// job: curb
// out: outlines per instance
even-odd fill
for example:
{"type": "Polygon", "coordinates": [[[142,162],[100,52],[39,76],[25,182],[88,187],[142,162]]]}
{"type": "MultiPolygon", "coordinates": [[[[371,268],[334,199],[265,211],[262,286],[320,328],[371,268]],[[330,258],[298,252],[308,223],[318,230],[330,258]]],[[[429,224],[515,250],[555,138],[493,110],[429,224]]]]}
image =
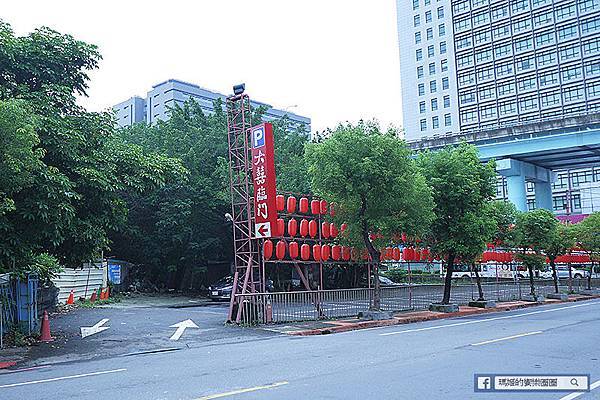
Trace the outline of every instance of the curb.
{"type": "Polygon", "coordinates": [[[362,321],[347,323],[336,322],[341,325],[325,328],[321,328],[298,331],[285,332],[285,334],[295,336],[306,336],[323,335],[365,329],[406,324],[436,320],[498,312],[515,310],[550,304],[568,303],[595,299],[600,298],[600,295],[587,295],[583,296],[572,297],[565,301],[555,300],[547,300],[543,303],[535,303],[508,304],[498,303],[498,307],[486,309],[468,309],[453,313],[433,313],[429,315],[413,316],[403,316],[399,314],[392,319],[376,321],[362,321]]]}

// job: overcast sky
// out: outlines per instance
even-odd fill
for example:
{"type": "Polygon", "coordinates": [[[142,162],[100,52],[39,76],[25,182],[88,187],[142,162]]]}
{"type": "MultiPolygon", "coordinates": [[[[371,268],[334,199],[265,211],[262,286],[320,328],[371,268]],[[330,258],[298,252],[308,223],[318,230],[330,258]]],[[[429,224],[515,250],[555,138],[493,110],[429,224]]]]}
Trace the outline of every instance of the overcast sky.
{"type": "Polygon", "coordinates": [[[99,70],[92,72],[88,99],[81,101],[90,110],[101,110],[135,95],[144,96],[153,84],[172,78],[188,81],[218,92],[230,93],[232,84],[244,82],[251,98],[312,118],[313,131],[333,127],[340,121],[376,118],[385,126],[391,123],[401,126],[401,104],[395,6],[395,0],[214,0],[210,1],[200,0],[101,0],[91,1],[71,0],[5,1],[0,10],[0,17],[12,25],[17,34],[22,35],[37,27],[45,25],[99,46],[103,58],[99,70]]]}

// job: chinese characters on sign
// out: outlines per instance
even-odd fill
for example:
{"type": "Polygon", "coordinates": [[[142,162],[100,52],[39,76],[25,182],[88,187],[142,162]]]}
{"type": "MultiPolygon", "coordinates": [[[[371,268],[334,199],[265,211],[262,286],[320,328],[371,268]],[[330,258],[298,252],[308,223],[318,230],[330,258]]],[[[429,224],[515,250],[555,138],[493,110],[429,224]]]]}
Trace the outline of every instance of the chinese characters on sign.
{"type": "Polygon", "coordinates": [[[265,123],[251,128],[252,166],[252,173],[254,192],[255,238],[268,238],[273,236],[272,230],[275,225],[277,217],[276,204],[275,206],[276,191],[274,157],[273,130],[271,123],[265,123]]]}

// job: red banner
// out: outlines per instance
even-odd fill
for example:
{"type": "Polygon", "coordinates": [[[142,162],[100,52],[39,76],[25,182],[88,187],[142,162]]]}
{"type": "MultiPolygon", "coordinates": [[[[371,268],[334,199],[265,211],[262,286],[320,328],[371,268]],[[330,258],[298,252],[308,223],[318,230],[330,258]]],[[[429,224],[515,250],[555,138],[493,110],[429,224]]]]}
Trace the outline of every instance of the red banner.
{"type": "Polygon", "coordinates": [[[277,218],[276,201],[276,181],[275,176],[274,153],[273,131],[272,124],[268,123],[264,123],[252,128],[250,138],[251,142],[252,166],[254,194],[255,238],[268,238],[273,236],[277,218]]]}

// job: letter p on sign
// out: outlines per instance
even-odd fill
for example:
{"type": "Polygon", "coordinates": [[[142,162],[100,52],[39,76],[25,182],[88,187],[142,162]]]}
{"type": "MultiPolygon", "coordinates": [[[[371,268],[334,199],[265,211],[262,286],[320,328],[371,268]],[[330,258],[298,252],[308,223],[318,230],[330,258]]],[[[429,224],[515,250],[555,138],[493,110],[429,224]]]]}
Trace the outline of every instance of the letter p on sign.
{"type": "Polygon", "coordinates": [[[265,138],[264,129],[262,126],[257,128],[252,131],[252,140],[253,146],[251,147],[256,148],[261,147],[265,145],[265,138]]]}

